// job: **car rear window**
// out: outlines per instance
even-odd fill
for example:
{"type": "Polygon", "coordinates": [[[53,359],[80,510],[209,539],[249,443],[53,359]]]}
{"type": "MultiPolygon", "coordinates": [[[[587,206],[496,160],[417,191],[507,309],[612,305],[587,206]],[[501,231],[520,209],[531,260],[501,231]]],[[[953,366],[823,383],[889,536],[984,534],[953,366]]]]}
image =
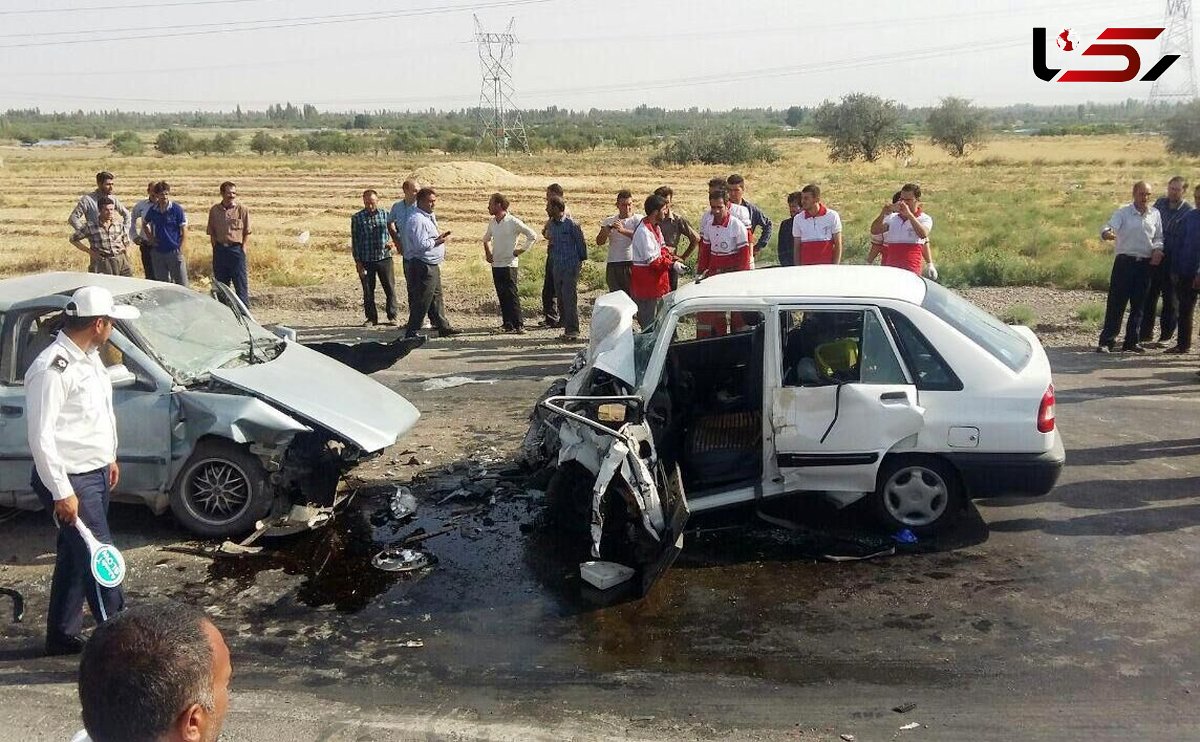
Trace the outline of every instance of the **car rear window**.
{"type": "Polygon", "coordinates": [[[1014,371],[1018,371],[1027,364],[1033,353],[1032,344],[1023,336],[997,318],[986,312],[955,293],[926,279],[927,291],[926,296],[922,303],[923,307],[949,324],[1014,371]]]}

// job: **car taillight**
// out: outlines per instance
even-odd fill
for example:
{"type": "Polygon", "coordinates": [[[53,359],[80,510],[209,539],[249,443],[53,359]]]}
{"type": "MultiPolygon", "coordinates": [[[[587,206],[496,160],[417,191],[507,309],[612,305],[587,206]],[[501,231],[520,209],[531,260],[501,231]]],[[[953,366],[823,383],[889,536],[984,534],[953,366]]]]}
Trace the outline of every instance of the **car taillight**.
{"type": "Polygon", "coordinates": [[[1037,423],[1037,430],[1042,433],[1048,433],[1053,431],[1055,427],[1055,393],[1052,383],[1047,389],[1042,398],[1038,412],[1037,423]]]}

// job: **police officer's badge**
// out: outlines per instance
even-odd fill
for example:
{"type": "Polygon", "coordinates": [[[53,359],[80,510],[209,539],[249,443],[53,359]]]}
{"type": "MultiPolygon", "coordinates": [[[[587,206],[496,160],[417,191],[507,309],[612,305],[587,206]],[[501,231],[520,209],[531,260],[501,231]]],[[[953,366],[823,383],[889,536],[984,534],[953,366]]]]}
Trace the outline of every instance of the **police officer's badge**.
{"type": "Polygon", "coordinates": [[[55,369],[61,372],[66,370],[69,362],[64,356],[57,356],[51,361],[50,367],[55,369]]]}

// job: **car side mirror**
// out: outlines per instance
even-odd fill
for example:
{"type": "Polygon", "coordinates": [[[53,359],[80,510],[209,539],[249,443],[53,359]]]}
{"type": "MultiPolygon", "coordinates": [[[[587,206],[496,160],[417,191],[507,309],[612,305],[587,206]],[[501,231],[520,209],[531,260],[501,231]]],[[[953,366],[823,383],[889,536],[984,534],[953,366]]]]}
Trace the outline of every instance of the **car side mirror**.
{"type": "Polygon", "coordinates": [[[274,325],[269,328],[273,334],[280,338],[294,343],[298,341],[298,335],[295,329],[282,325],[274,325]]]}
{"type": "Polygon", "coordinates": [[[124,364],[116,364],[106,368],[111,385],[114,389],[130,387],[137,383],[137,379],[134,373],[127,368],[124,364]]]}

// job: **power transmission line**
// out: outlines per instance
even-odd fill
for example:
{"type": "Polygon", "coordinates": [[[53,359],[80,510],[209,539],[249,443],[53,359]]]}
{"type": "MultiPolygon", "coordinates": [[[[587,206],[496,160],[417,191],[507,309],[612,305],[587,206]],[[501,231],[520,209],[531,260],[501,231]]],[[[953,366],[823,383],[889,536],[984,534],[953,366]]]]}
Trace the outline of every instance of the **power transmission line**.
{"type": "Polygon", "coordinates": [[[280,0],[186,0],[182,2],[152,3],[64,8],[39,8],[19,10],[0,10],[0,16],[51,14],[61,15],[71,13],[82,13],[121,10],[153,10],[189,6],[198,6],[221,5],[266,2],[276,2],[280,0]]]}
{"type": "Polygon", "coordinates": [[[0,38],[27,38],[31,35],[53,37],[68,35],[84,37],[74,39],[0,44],[0,49],[30,48],[124,41],[155,41],[160,39],[255,31],[282,29],[434,15],[453,12],[470,11],[550,3],[557,0],[495,0],[469,4],[395,11],[347,14],[332,16],[314,16],[302,18],[178,25],[158,27],[152,36],[141,32],[119,35],[129,27],[117,29],[97,29],[39,34],[27,33],[0,35],[0,38]]]}
{"type": "Polygon", "coordinates": [[[491,138],[496,154],[508,151],[513,138],[527,155],[530,151],[526,132],[520,112],[512,101],[513,88],[512,67],[516,38],[512,31],[515,21],[513,17],[504,33],[493,33],[485,32],[478,17],[474,15],[475,33],[482,75],[479,110],[482,127],[479,139],[481,143],[491,138]]]}
{"type": "Polygon", "coordinates": [[[1197,96],[1197,83],[1195,69],[1191,10],[1191,0],[1167,0],[1164,23],[1165,30],[1161,44],[1161,58],[1171,54],[1177,57],[1176,64],[1165,72],[1167,79],[1166,84],[1161,76],[1153,81],[1149,98],[1150,105],[1171,100],[1194,100],[1197,96]]]}

